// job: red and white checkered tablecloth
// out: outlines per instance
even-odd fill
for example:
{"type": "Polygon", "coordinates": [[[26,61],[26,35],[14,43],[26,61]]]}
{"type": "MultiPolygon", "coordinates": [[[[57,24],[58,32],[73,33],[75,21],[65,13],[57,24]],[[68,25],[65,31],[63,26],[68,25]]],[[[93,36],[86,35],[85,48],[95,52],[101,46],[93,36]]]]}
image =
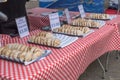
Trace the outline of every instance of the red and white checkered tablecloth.
{"type": "MultiPolygon", "coordinates": [[[[45,26],[48,24],[49,24],[47,20],[48,20],[48,17],[42,16],[33,18],[31,13],[31,16],[29,16],[29,17],[31,25],[30,29],[35,31],[30,31],[30,35],[21,39],[18,37],[12,38],[7,35],[2,35],[2,44],[3,46],[10,43],[16,43],[16,42],[30,46],[35,46],[39,47],[43,49],[51,50],[52,52],[53,53],[46,57],[44,59],[34,63],[27,66],[13,62],[0,59],[0,79],[17,80],[58,80],[77,80],[79,76],[83,73],[90,63],[91,63],[106,52],[114,50],[118,50],[120,49],[119,45],[120,43],[120,39],[118,29],[118,25],[111,25],[113,24],[106,25],[103,27],[99,29],[95,30],[95,32],[91,34],[84,38],[80,38],[75,42],[64,48],[58,49],[48,47],[40,46],[32,44],[28,44],[27,41],[31,35],[34,35],[41,31],[40,30],[34,30],[43,26],[45,26]]],[[[44,9],[41,11],[40,9],[36,8],[37,10],[34,11],[34,8],[32,11],[38,16],[39,12],[45,12],[44,11],[44,9]]]]}
{"type": "MultiPolygon", "coordinates": [[[[30,12],[33,14],[28,14],[29,22],[31,26],[35,26],[34,27],[30,27],[31,31],[32,30],[40,29],[41,27],[48,26],[50,25],[49,18],[48,16],[44,16],[40,14],[45,13],[58,11],[56,9],[52,9],[42,8],[34,8],[26,11],[29,13],[30,12]]],[[[77,12],[70,12],[70,16],[72,17],[76,15],[77,14],[79,13],[77,12]]],[[[62,17],[60,17],[60,19],[61,21],[66,20],[66,17],[64,16],[62,17]]]]}
{"type": "Polygon", "coordinates": [[[116,28],[120,34],[120,15],[116,15],[116,18],[113,19],[106,22],[106,24],[111,25],[118,26],[116,28]]]}
{"type": "Polygon", "coordinates": [[[84,71],[88,66],[91,63],[96,59],[105,53],[105,52],[115,50],[119,50],[120,39],[119,34],[115,27],[117,26],[107,25],[105,25],[105,26],[95,31],[95,32],[84,38],[80,38],[75,42],[68,46],[64,48],[58,49],[47,47],[30,44],[27,43],[27,41],[31,35],[35,35],[37,33],[41,31],[39,30],[35,30],[31,32],[30,31],[30,36],[25,37],[21,39],[19,37],[11,38],[10,37],[6,35],[2,35],[2,40],[3,46],[6,44],[12,43],[16,43],[16,42],[28,45],[29,46],[35,46],[39,47],[43,49],[47,49],[52,51],[52,54],[51,54],[42,60],[39,61],[34,63],[27,66],[22,65],[17,63],[5,60],[0,59],[0,79],[4,79],[19,80],[36,80],[34,79],[41,80],[77,80],[78,78],[84,71]]]}

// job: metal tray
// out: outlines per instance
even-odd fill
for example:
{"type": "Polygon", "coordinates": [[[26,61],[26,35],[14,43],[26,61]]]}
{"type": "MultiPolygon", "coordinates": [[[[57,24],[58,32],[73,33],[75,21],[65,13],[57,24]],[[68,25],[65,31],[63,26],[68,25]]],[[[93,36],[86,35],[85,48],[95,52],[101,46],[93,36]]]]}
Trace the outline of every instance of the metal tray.
{"type": "Polygon", "coordinates": [[[10,61],[15,62],[26,65],[28,65],[34,62],[38,61],[42,59],[50,54],[51,54],[51,50],[45,50],[43,54],[37,58],[31,61],[27,62],[23,62],[18,59],[13,60],[13,59],[6,57],[2,55],[0,55],[0,58],[3,59],[10,61]]]}
{"type": "Polygon", "coordinates": [[[52,46],[51,46],[40,44],[35,43],[31,42],[28,40],[28,43],[30,43],[43,46],[55,48],[63,48],[69,45],[74,42],[79,38],[77,37],[73,37],[65,35],[59,34],[53,34],[55,38],[56,38],[60,39],[61,43],[60,45],[56,47],[52,46]]]}

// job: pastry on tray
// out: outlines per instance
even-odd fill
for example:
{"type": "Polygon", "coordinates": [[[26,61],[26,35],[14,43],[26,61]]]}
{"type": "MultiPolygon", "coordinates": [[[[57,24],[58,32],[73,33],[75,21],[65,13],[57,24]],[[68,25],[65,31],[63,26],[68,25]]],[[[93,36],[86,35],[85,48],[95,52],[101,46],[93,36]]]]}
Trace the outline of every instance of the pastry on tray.
{"type": "Polygon", "coordinates": [[[28,62],[38,58],[39,57],[44,53],[44,50],[41,49],[36,47],[29,47],[21,44],[15,43],[13,44],[9,44],[4,47],[0,47],[0,56],[5,57],[8,59],[15,60],[22,62],[28,62]]]}
{"type": "Polygon", "coordinates": [[[43,37],[53,38],[53,34],[49,32],[42,31],[37,35],[43,37]]]}
{"type": "Polygon", "coordinates": [[[30,42],[43,45],[49,46],[58,47],[59,46],[61,42],[58,38],[54,38],[53,34],[49,32],[41,31],[38,35],[34,36],[33,36],[29,39],[29,43],[30,42]]]}
{"type": "Polygon", "coordinates": [[[72,35],[76,35],[77,36],[85,34],[89,32],[91,30],[87,27],[76,27],[69,25],[64,25],[59,28],[54,29],[53,31],[55,32],[68,34],[72,35]]]}
{"type": "Polygon", "coordinates": [[[110,16],[107,14],[102,14],[98,13],[100,14],[96,13],[92,13],[88,15],[87,14],[87,18],[96,19],[109,19],[110,16]]]}
{"type": "Polygon", "coordinates": [[[77,26],[90,27],[99,27],[100,26],[99,22],[98,22],[91,20],[87,20],[79,18],[74,20],[73,19],[72,25],[77,26]]]}

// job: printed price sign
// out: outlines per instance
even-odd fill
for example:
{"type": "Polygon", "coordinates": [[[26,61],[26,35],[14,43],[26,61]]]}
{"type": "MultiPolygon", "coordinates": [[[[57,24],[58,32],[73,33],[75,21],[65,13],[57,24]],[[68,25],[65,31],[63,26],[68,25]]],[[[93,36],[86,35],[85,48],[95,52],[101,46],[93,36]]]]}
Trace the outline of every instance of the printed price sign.
{"type": "Polygon", "coordinates": [[[66,16],[68,24],[72,23],[71,22],[71,20],[68,8],[66,8],[65,11],[66,16]]]}
{"type": "Polygon", "coordinates": [[[78,6],[81,17],[82,18],[84,18],[86,15],[84,10],[83,5],[80,5],[78,6]]]}
{"type": "Polygon", "coordinates": [[[29,33],[27,22],[25,17],[20,17],[22,18],[17,18],[16,21],[17,26],[19,34],[21,38],[26,36],[30,34],[29,33]]]}
{"type": "Polygon", "coordinates": [[[59,28],[60,26],[60,22],[58,13],[51,13],[53,14],[49,14],[50,23],[51,29],[52,30],[56,28],[59,28]]]}

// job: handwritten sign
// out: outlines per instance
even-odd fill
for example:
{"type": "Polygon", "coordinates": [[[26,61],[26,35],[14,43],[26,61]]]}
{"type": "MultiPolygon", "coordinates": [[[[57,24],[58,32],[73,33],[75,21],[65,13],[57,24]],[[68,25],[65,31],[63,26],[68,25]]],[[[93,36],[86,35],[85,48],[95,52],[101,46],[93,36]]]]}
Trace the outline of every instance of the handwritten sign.
{"type": "Polygon", "coordinates": [[[86,16],[85,13],[83,6],[84,5],[80,5],[78,6],[81,17],[82,18],[84,18],[86,16]]]}
{"type": "Polygon", "coordinates": [[[30,34],[29,33],[27,22],[25,17],[20,17],[22,18],[17,18],[16,21],[17,26],[20,37],[22,38],[30,34]]]}
{"type": "Polygon", "coordinates": [[[56,28],[59,28],[60,26],[60,22],[58,13],[51,13],[53,14],[49,14],[50,23],[51,29],[52,30],[56,28]]]}
{"type": "Polygon", "coordinates": [[[66,8],[65,11],[66,16],[68,24],[72,23],[71,22],[71,20],[68,8],[66,8]]]}

